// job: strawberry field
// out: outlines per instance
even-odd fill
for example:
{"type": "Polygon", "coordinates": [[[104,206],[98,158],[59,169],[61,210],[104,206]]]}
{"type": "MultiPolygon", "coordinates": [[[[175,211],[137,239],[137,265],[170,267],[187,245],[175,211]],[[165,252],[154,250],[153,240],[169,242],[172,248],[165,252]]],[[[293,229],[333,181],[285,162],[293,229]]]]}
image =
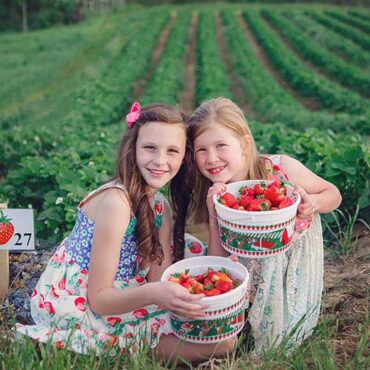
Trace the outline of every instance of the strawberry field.
{"type": "Polygon", "coordinates": [[[113,174],[117,144],[125,126],[124,117],[133,100],[138,100],[143,105],[153,102],[178,103],[189,113],[204,100],[212,97],[223,96],[233,99],[246,113],[259,150],[265,153],[284,153],[294,156],[319,175],[338,186],[343,196],[342,211],[352,216],[357,207],[362,218],[368,217],[370,201],[370,9],[317,5],[216,5],[161,6],[151,7],[127,6],[111,14],[91,17],[81,24],[22,34],[8,33],[0,34],[0,203],[6,203],[12,208],[34,208],[35,214],[36,236],[50,245],[57,244],[73,226],[78,202],[85,193],[95,188],[113,174]]]}

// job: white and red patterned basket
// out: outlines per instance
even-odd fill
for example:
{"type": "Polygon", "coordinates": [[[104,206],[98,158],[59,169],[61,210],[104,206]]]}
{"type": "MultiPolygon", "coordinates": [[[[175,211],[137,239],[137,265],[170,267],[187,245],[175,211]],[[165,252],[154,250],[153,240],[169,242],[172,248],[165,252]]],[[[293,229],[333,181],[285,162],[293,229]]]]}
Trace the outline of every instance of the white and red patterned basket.
{"type": "Polygon", "coordinates": [[[201,298],[200,303],[207,305],[208,307],[205,311],[205,317],[195,320],[189,320],[189,319],[170,312],[171,324],[175,335],[179,338],[186,341],[196,343],[215,343],[236,335],[242,330],[245,320],[245,307],[248,302],[247,291],[247,286],[249,278],[249,274],[247,270],[243,265],[228,258],[212,256],[202,256],[184,259],[172,265],[165,270],[160,281],[167,281],[170,276],[175,273],[183,272],[188,269],[191,275],[198,275],[207,272],[209,267],[218,270],[225,268],[230,272],[233,279],[239,279],[242,283],[236,288],[226,293],[217,296],[201,298]]]}
{"type": "MultiPolygon", "coordinates": [[[[293,188],[287,185],[287,195],[296,200],[292,205],[278,210],[258,212],[232,209],[223,205],[219,202],[219,196],[215,195],[213,199],[217,215],[221,241],[221,244],[226,251],[241,257],[261,258],[271,256],[287,251],[292,244],[292,238],[294,233],[297,208],[301,200],[300,194],[293,194],[293,188]]],[[[264,183],[268,184],[272,182],[268,180],[247,180],[227,184],[227,191],[235,196],[240,196],[239,191],[243,186],[251,187],[258,183],[264,183]]]]}

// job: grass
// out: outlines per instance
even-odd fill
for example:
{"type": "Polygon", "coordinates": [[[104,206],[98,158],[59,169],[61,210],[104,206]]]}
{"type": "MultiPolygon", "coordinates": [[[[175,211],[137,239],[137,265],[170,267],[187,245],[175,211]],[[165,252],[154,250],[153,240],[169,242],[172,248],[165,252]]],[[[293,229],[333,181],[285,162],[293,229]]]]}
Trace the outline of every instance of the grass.
{"type": "Polygon", "coordinates": [[[325,227],[329,235],[330,245],[332,245],[332,251],[339,256],[346,256],[349,252],[350,248],[355,247],[358,241],[358,236],[353,237],[354,233],[354,228],[356,223],[360,223],[364,225],[367,230],[370,231],[370,226],[363,219],[357,218],[360,210],[358,203],[353,213],[351,213],[346,210],[343,211],[339,209],[334,210],[330,215],[331,216],[325,218],[325,227]]]}
{"type": "MultiPolygon", "coordinates": [[[[341,368],[346,369],[363,369],[368,367],[369,333],[367,329],[370,325],[368,306],[365,312],[364,322],[352,322],[352,331],[357,333],[357,341],[351,351],[338,340],[340,336],[340,318],[330,315],[323,314],[312,336],[308,339],[297,349],[292,352],[288,350],[289,337],[278,347],[258,356],[252,352],[247,352],[244,345],[247,339],[240,340],[237,352],[225,359],[216,362],[219,369],[302,369],[317,369],[328,370],[341,368]]],[[[11,340],[10,332],[4,324],[0,327],[0,370],[21,369],[30,369],[35,370],[42,369],[55,370],[72,368],[77,369],[167,369],[176,367],[156,361],[149,349],[134,356],[121,354],[111,356],[107,351],[97,357],[93,352],[83,356],[64,349],[55,348],[44,344],[38,345],[27,338],[23,343],[11,340]]],[[[212,369],[212,359],[209,365],[212,369]]],[[[181,368],[190,368],[182,365],[181,368]]]]}

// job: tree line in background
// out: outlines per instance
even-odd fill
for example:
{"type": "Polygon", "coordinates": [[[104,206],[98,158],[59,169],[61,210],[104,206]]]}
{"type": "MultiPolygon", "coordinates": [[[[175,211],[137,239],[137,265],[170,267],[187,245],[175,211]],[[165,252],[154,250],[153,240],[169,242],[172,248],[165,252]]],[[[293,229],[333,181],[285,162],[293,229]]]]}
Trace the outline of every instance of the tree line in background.
{"type": "MultiPolygon", "coordinates": [[[[46,28],[56,24],[66,24],[75,23],[81,21],[87,12],[108,10],[120,5],[127,4],[155,5],[169,3],[175,4],[194,3],[212,3],[216,0],[199,0],[195,1],[183,0],[0,0],[0,31],[25,31],[32,29],[46,28]]],[[[319,3],[366,6],[370,5],[370,0],[324,0],[320,1],[310,0],[227,0],[222,2],[241,3],[319,3]]]]}
{"type": "Polygon", "coordinates": [[[69,24],[78,22],[82,20],[87,12],[92,11],[97,11],[108,10],[120,5],[126,4],[126,0],[0,0],[0,31],[25,31],[35,29],[46,28],[56,24],[69,24]]]}

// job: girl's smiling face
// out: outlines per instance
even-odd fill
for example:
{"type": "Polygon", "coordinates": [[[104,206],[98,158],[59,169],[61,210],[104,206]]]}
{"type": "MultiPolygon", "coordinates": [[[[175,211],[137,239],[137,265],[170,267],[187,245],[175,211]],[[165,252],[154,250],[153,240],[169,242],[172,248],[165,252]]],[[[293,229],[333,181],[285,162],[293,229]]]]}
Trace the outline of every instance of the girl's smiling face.
{"type": "Polygon", "coordinates": [[[148,185],[153,189],[159,189],[168,183],[176,175],[180,168],[185,154],[186,146],[186,132],[183,124],[171,124],[160,122],[148,122],[140,128],[136,144],[136,159],[137,165],[142,176],[148,185]]]}
{"type": "Polygon", "coordinates": [[[246,172],[246,149],[242,144],[241,140],[229,129],[219,124],[213,124],[194,139],[195,160],[198,168],[201,174],[213,182],[219,182],[226,183],[243,180],[246,172]]]}

